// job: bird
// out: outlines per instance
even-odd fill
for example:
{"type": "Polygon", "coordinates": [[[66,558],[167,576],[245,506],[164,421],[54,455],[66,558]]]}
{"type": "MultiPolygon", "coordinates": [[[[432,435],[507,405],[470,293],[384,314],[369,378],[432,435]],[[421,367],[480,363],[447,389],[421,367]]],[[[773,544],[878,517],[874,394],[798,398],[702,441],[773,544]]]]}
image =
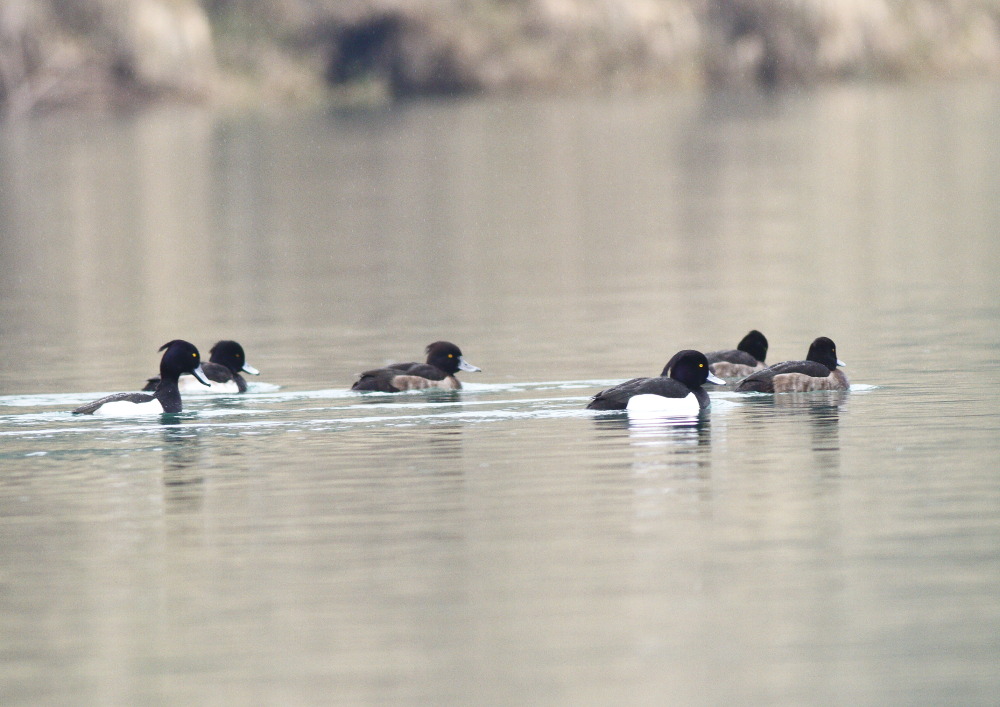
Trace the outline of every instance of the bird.
{"type": "Polygon", "coordinates": [[[382,368],[364,371],[350,389],[356,391],[374,391],[391,393],[432,388],[456,390],[461,388],[461,383],[455,376],[458,370],[480,373],[481,369],[467,362],[458,346],[448,341],[436,341],[426,347],[426,362],[395,363],[382,368]]]}
{"type": "Polygon", "coordinates": [[[73,414],[121,415],[125,416],[170,413],[178,413],[182,411],[182,403],[177,379],[184,373],[190,373],[204,385],[210,385],[201,366],[200,354],[194,345],[186,341],[177,339],[164,344],[159,350],[164,352],[160,364],[160,382],[155,392],[151,394],[140,392],[112,394],[74,409],[73,414]]]}
{"type": "MultiPolygon", "coordinates": [[[[178,384],[180,392],[199,394],[204,393],[234,394],[247,392],[247,381],[239,374],[244,372],[253,375],[259,375],[259,371],[247,363],[244,350],[238,342],[230,340],[220,340],[210,350],[210,361],[202,364],[203,371],[210,383],[207,389],[189,375],[181,375],[178,384]]],[[[155,391],[160,381],[160,377],[156,376],[148,379],[143,391],[155,391]]]]}
{"type": "Polygon", "coordinates": [[[758,330],[752,330],[741,339],[735,350],[714,351],[706,353],[712,373],[722,378],[741,378],[765,367],[765,360],[768,348],[768,342],[765,336],[758,330]]]}
{"type": "Polygon", "coordinates": [[[850,385],[846,375],[837,368],[845,365],[837,356],[835,343],[829,337],[818,337],[811,343],[805,361],[787,361],[778,363],[751,374],[737,382],[734,389],[738,392],[758,392],[769,393],[800,392],[820,390],[848,390],[850,385]]]}
{"type": "Polygon", "coordinates": [[[701,386],[706,382],[725,384],[722,380],[710,372],[708,360],[704,354],[695,350],[681,350],[674,355],[666,365],[659,377],[635,378],[597,393],[586,406],[590,410],[621,410],[655,412],[666,415],[696,415],[710,407],[709,395],[701,386]]]}

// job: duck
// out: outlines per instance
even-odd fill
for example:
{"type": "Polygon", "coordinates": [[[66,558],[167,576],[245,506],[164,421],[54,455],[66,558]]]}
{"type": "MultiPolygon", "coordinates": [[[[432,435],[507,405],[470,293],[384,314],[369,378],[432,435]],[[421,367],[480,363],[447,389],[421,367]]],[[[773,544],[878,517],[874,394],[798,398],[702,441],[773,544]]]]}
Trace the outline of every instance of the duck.
{"type": "Polygon", "coordinates": [[[189,372],[205,386],[210,385],[202,369],[199,351],[194,345],[184,340],[177,339],[164,344],[159,350],[164,352],[160,364],[160,381],[154,393],[150,394],[141,392],[112,394],[74,409],[72,414],[88,414],[122,416],[178,413],[182,411],[182,403],[178,383],[179,376],[189,372]]]}
{"type": "Polygon", "coordinates": [[[737,382],[734,389],[738,392],[759,392],[768,393],[801,392],[821,390],[848,390],[850,386],[847,376],[838,367],[847,365],[838,359],[835,342],[826,336],[817,338],[811,343],[805,361],[787,361],[778,363],[753,373],[737,382]]]}
{"type": "Polygon", "coordinates": [[[662,415],[695,416],[711,407],[708,393],[701,386],[707,382],[721,385],[726,382],[711,373],[706,355],[696,350],[680,350],[668,361],[659,377],[636,378],[596,393],[586,407],[592,410],[627,410],[631,412],[657,413],[662,415]]]}
{"type": "Polygon", "coordinates": [[[768,342],[765,336],[759,331],[754,329],[747,333],[738,344],[735,350],[714,351],[706,353],[712,373],[721,378],[742,378],[766,367],[765,361],[768,348],[768,342]]]}
{"type": "MultiPolygon", "coordinates": [[[[178,384],[179,390],[184,393],[203,394],[230,394],[245,393],[248,388],[247,382],[241,374],[259,375],[259,371],[247,363],[244,349],[238,342],[230,340],[220,340],[210,350],[210,361],[202,364],[203,371],[210,383],[207,389],[190,375],[181,375],[178,384]]],[[[156,376],[148,379],[142,390],[148,392],[155,391],[160,381],[160,377],[156,376]]]]}
{"type": "Polygon", "coordinates": [[[454,375],[460,370],[471,372],[481,372],[480,368],[467,362],[458,346],[448,341],[436,341],[426,347],[426,362],[395,363],[383,368],[369,370],[362,373],[350,389],[356,391],[373,391],[390,393],[433,388],[452,390],[461,389],[461,383],[454,375]]]}

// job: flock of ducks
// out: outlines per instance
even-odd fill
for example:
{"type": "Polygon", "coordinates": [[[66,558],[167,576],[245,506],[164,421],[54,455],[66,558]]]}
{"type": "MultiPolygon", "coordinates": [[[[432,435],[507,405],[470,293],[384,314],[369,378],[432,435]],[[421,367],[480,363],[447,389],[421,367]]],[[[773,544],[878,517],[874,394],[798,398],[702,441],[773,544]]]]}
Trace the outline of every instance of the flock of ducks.
{"type": "Polygon", "coordinates": [[[849,390],[849,382],[845,374],[837,367],[846,365],[837,358],[835,342],[825,336],[812,341],[805,360],[782,362],[767,367],[765,362],[769,342],[762,333],[753,329],[741,341],[735,350],[717,351],[704,354],[695,350],[682,350],[675,354],[665,366],[659,377],[633,379],[600,392],[592,398],[586,407],[597,410],[626,410],[645,413],[697,415],[710,407],[709,397],[702,387],[705,382],[726,385],[724,378],[737,379],[732,388],[738,392],[780,393],[825,390],[849,390]]]}
{"type": "MultiPolygon", "coordinates": [[[[705,353],[695,350],[681,350],[672,357],[658,377],[636,378],[598,392],[586,406],[593,410],[626,410],[634,412],[689,416],[697,415],[709,408],[710,398],[702,387],[705,383],[726,384],[726,379],[735,380],[733,389],[738,392],[775,393],[849,389],[849,380],[838,367],[846,365],[838,359],[834,342],[826,337],[819,337],[811,343],[805,360],[782,362],[766,367],[768,341],[761,332],[752,329],[739,343],[736,349],[705,353]]],[[[245,353],[239,343],[230,340],[218,341],[210,351],[210,361],[202,363],[198,349],[192,343],[177,339],[163,345],[159,376],[149,378],[142,392],[116,393],[78,407],[73,414],[129,415],[138,414],[179,413],[182,409],[181,392],[244,393],[248,387],[242,373],[257,375],[258,371],[247,363],[245,353]]],[[[455,375],[459,371],[477,372],[482,370],[466,361],[457,345],[446,341],[437,341],[427,346],[425,362],[398,363],[364,372],[352,386],[353,391],[392,393],[433,388],[451,390],[461,389],[461,384],[455,375]]]]}

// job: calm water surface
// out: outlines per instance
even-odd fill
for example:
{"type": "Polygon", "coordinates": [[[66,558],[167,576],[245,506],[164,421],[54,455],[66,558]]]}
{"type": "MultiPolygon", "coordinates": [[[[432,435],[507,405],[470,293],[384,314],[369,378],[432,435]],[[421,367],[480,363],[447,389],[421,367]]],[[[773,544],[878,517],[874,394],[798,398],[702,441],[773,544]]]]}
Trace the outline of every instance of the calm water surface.
{"type": "Polygon", "coordinates": [[[645,704],[992,704],[1000,688],[1000,293],[1000,89],[989,86],[841,89],[795,94],[415,104],[383,113],[240,117],[165,110],[131,117],[60,117],[0,127],[0,699],[4,705],[151,704],[645,704]],[[712,413],[700,422],[643,422],[583,410],[587,397],[612,381],[656,373],[678,348],[731,348],[750,327],[768,334],[771,362],[803,357],[812,337],[832,336],[854,385],[852,392],[762,396],[712,390],[712,413]],[[183,414],[137,421],[72,417],[67,411],[106,392],[135,389],[156,370],[158,345],[180,336],[206,350],[220,337],[240,340],[262,375],[246,396],[187,397],[183,414]],[[427,342],[453,339],[482,370],[460,393],[361,396],[345,392],[357,373],[377,363],[418,358],[427,342]]]}

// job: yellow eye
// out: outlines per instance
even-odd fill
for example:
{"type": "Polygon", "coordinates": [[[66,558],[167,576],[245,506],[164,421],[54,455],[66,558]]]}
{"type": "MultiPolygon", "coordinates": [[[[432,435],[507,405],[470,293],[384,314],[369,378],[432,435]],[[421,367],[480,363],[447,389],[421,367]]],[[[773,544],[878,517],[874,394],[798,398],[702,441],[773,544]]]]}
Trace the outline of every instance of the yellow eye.
{"type": "Polygon", "coordinates": [[[702,368],[700,367],[704,367],[704,364],[699,363],[699,367],[702,368]]]}
{"type": "Polygon", "coordinates": [[[452,354],[448,354],[448,358],[454,358],[454,355],[452,354]]]}
{"type": "Polygon", "coordinates": [[[197,353],[192,353],[192,357],[197,357],[197,353]]]}

